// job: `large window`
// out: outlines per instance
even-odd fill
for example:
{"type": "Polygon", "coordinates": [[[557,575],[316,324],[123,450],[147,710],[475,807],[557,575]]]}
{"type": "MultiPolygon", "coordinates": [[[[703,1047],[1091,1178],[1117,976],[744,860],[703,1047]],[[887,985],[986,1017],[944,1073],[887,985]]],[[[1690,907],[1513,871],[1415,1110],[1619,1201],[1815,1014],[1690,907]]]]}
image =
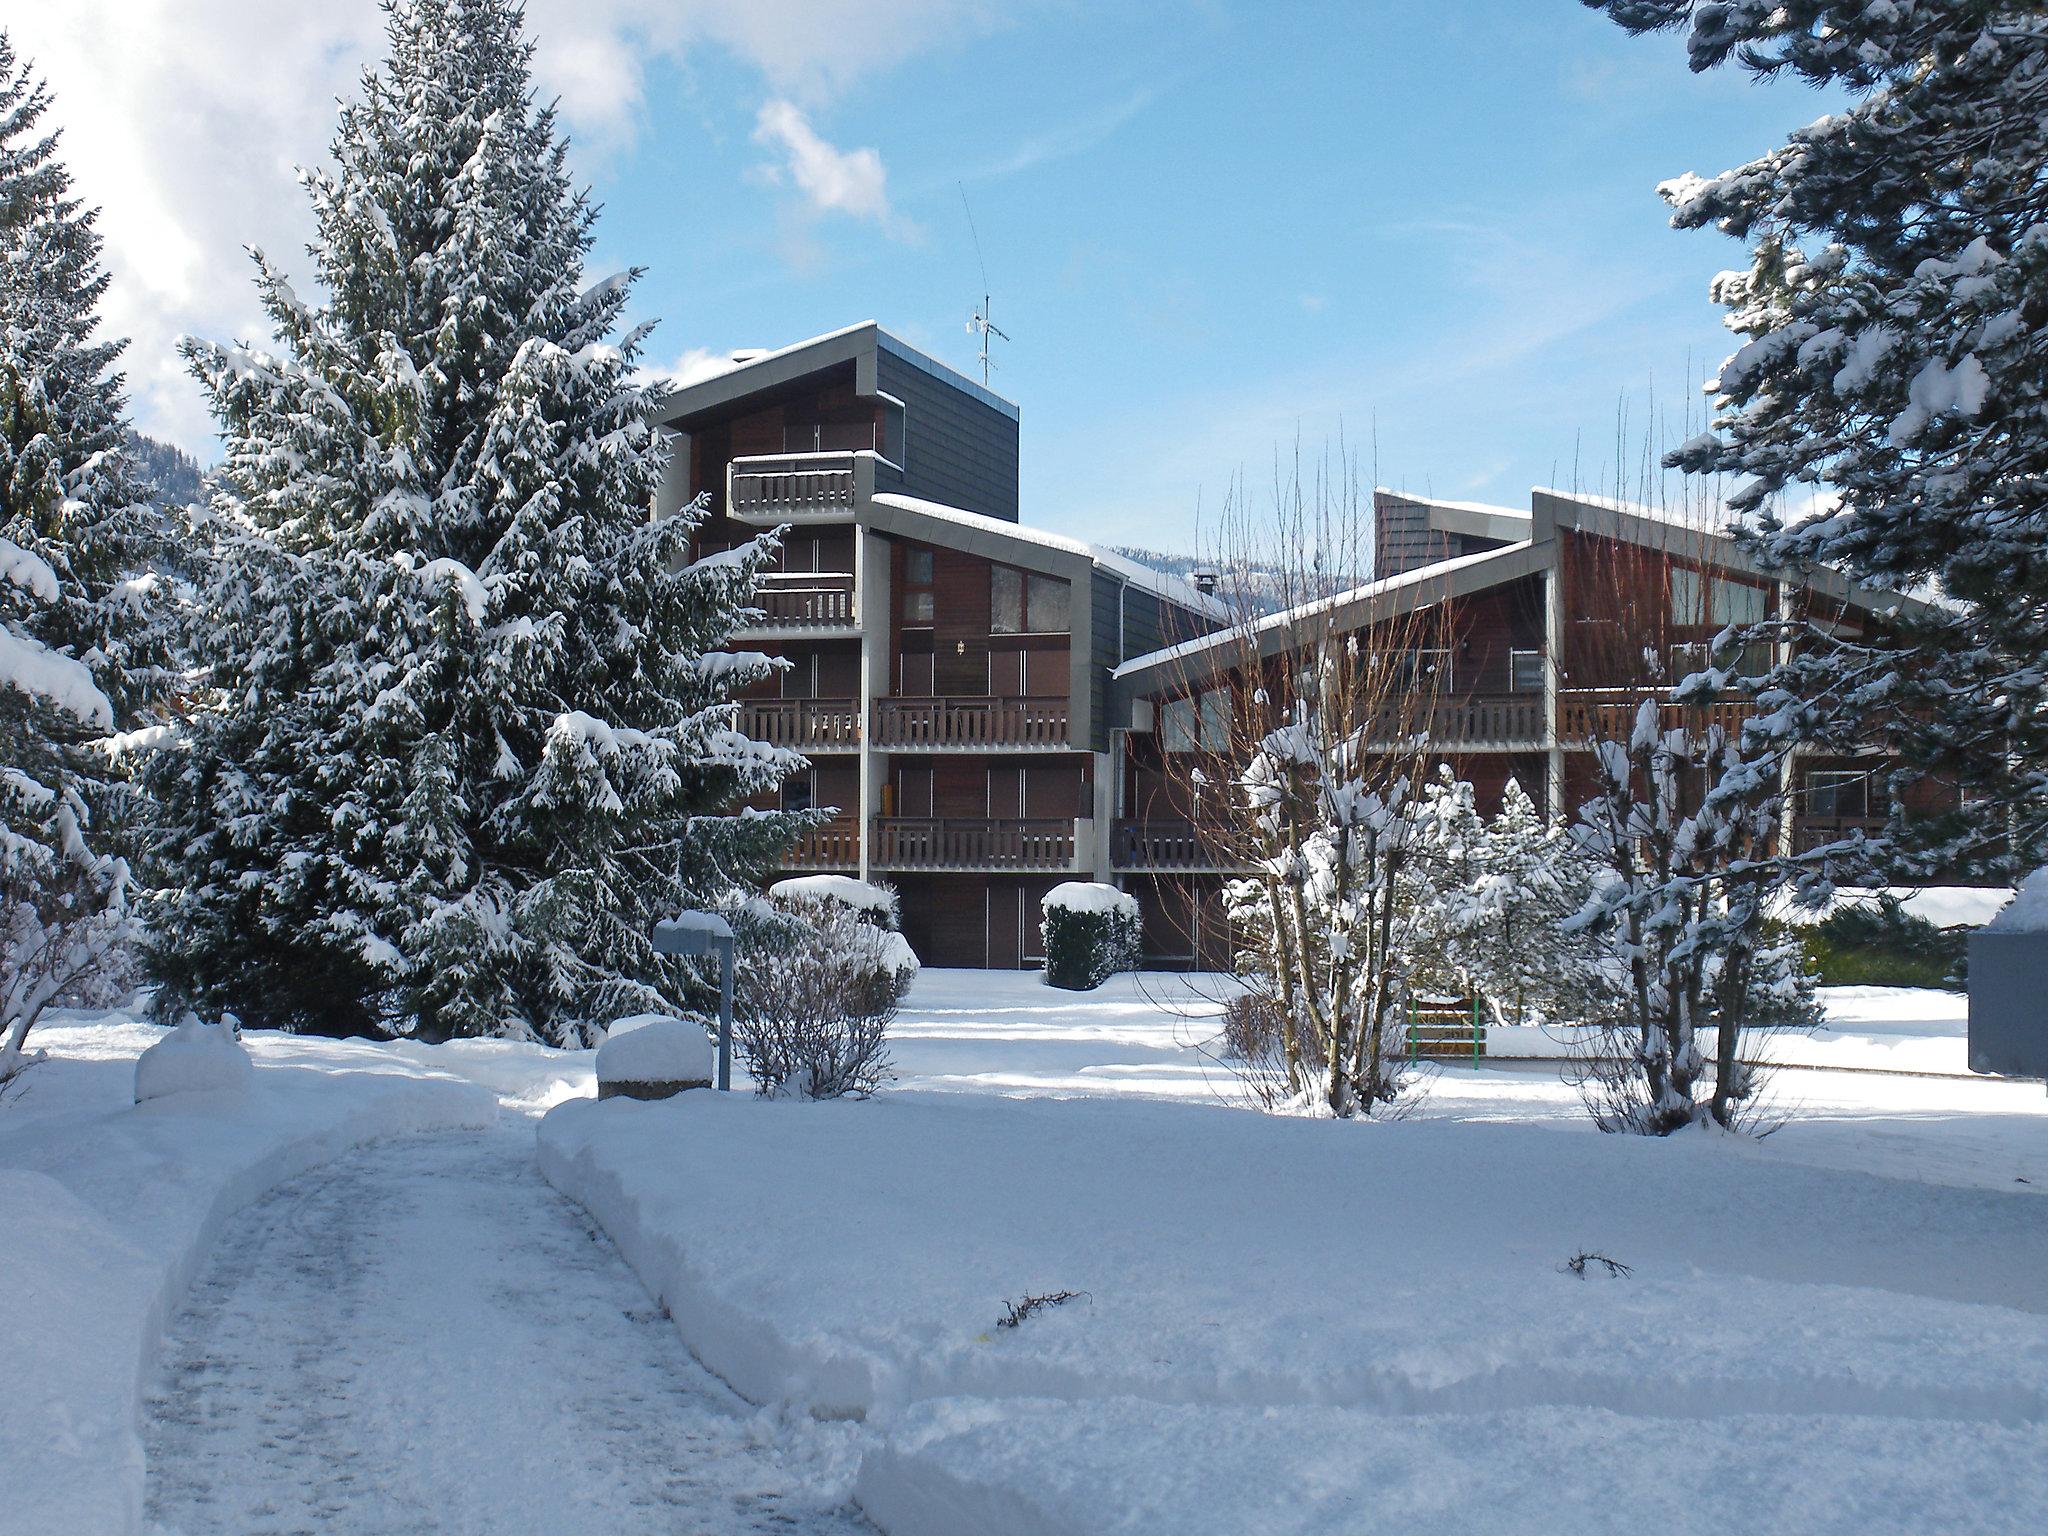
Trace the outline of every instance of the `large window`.
{"type": "Polygon", "coordinates": [[[1200,745],[1205,752],[1220,753],[1228,750],[1230,743],[1230,694],[1225,690],[1217,689],[1200,695],[1198,710],[1200,745]]]}
{"type": "Polygon", "coordinates": [[[1192,753],[1198,750],[1213,753],[1227,752],[1230,744],[1230,693],[1218,688],[1195,697],[1170,700],[1161,707],[1161,742],[1163,751],[1170,754],[1192,753]]]}
{"type": "Polygon", "coordinates": [[[1539,650],[1512,649],[1509,653],[1509,687],[1512,692],[1521,693],[1541,692],[1544,685],[1543,653],[1539,650]]]}
{"type": "Polygon", "coordinates": [[[1033,634],[1066,633],[1070,629],[1069,585],[1066,581],[997,565],[991,568],[991,632],[999,634],[1033,634]]]}
{"type": "Polygon", "coordinates": [[[1861,819],[1870,816],[1870,774],[1856,770],[1816,770],[1807,773],[1806,813],[1811,817],[1826,820],[1861,819]]]}
{"type": "Polygon", "coordinates": [[[1167,701],[1161,708],[1161,728],[1162,748],[1167,754],[1191,753],[1196,748],[1196,705],[1193,699],[1184,698],[1167,701]]]}
{"type": "Polygon", "coordinates": [[[1674,567],[1671,573],[1672,624],[1679,626],[1721,626],[1761,622],[1767,615],[1767,594],[1764,588],[1721,577],[1708,578],[1698,571],[1674,567]]]}
{"type": "Polygon", "coordinates": [[[930,548],[908,547],[905,551],[903,568],[905,589],[902,598],[902,615],[904,622],[914,624],[931,624],[935,618],[934,555],[930,548]]]}

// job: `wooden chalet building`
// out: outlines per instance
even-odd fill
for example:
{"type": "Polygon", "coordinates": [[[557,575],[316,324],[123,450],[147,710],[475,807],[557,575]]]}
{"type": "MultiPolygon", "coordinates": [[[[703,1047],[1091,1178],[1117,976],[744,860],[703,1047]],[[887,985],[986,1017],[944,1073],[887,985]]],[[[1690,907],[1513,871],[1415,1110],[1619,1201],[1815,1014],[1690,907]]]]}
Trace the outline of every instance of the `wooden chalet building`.
{"type": "Polygon", "coordinates": [[[889,881],[901,895],[905,936],[929,965],[1013,967],[1039,962],[1039,899],[1060,880],[1111,878],[1108,831],[1121,774],[1110,750],[1110,674],[1125,661],[1214,628],[1227,616],[1219,603],[1176,580],[1083,543],[1018,524],[1018,408],[868,322],[771,352],[738,355],[729,369],[675,391],[662,420],[677,448],[657,512],[672,512],[703,492],[712,509],[696,540],[700,556],[786,526],[781,563],[758,600],[763,616],[734,643],[786,657],[792,665],[740,707],[739,727],[753,738],[803,751],[813,766],[783,787],[786,808],[833,807],[833,819],[790,852],[788,872],[837,872],[889,881]]]}
{"type": "MultiPolygon", "coordinates": [[[[1315,607],[1315,626],[1324,636],[1378,631],[1432,647],[1416,658],[1435,680],[1426,722],[1432,749],[1474,788],[1481,813],[1494,813],[1510,775],[1553,814],[1566,814],[1593,795],[1592,747],[1596,739],[1624,737],[1647,688],[1646,646],[1671,677],[1684,676],[1726,624],[1804,612],[1844,633],[1862,632],[1912,600],[1857,587],[1830,570],[1814,570],[1792,586],[1761,570],[1727,533],[1619,502],[1537,489],[1529,511],[1376,493],[1375,580],[1315,607]]],[[[1187,798],[1188,775],[1172,759],[1208,750],[1230,716],[1221,696],[1247,668],[1285,666],[1302,639],[1302,609],[1185,641],[1119,665],[1112,697],[1120,766],[1111,831],[1111,868],[1142,904],[1148,962],[1163,965],[1228,963],[1217,898],[1227,872],[1187,798]]],[[[1797,758],[1787,835],[1802,848],[1883,825],[1885,806],[1873,759],[1797,758]]],[[[1713,705],[1737,729],[1744,706],[1713,705]]],[[[1772,661],[1767,648],[1743,662],[1760,670],[1772,661]]]]}

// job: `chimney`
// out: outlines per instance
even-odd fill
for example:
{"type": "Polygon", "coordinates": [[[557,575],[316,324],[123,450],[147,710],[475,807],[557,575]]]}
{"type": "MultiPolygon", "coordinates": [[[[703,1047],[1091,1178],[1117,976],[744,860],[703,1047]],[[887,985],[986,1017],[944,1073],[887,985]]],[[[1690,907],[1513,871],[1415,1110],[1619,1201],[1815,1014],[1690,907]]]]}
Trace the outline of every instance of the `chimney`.
{"type": "Polygon", "coordinates": [[[1211,567],[1196,567],[1189,573],[1192,584],[1198,592],[1206,596],[1213,596],[1217,591],[1220,581],[1220,572],[1211,567]]]}

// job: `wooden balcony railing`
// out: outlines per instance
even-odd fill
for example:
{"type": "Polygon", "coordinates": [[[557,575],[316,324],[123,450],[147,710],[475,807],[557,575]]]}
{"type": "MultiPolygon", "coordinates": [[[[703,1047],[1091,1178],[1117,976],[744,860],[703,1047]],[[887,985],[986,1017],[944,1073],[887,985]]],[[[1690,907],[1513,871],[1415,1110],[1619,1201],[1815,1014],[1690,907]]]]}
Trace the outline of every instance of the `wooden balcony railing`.
{"type": "Polygon", "coordinates": [[[876,700],[874,740],[879,747],[906,748],[1069,747],[1069,700],[1062,697],[892,697],[876,700]]]}
{"type": "Polygon", "coordinates": [[[1061,819],[927,818],[878,818],[874,823],[874,843],[870,863],[878,868],[944,870],[1005,870],[1012,869],[1070,871],[1076,867],[1077,851],[1084,847],[1090,822],[1061,819]]]}
{"type": "Polygon", "coordinates": [[[742,701],[738,717],[738,729],[749,738],[773,746],[792,748],[807,752],[857,749],[860,743],[860,709],[856,700],[775,699],[742,701]]]}
{"type": "Polygon", "coordinates": [[[1111,864],[1119,870],[1214,871],[1240,867],[1239,861],[1224,848],[1222,830],[1184,820],[1127,818],[1112,823],[1111,864]]]}
{"type": "MultiPolygon", "coordinates": [[[[1565,747],[1580,746],[1592,740],[1629,740],[1641,702],[1654,694],[1643,690],[1566,689],[1559,692],[1558,736],[1565,747]]],[[[1661,711],[1666,727],[1719,725],[1732,736],[1740,733],[1744,721],[1754,712],[1751,701],[1744,699],[1683,706],[1666,704],[1661,711]]]]}
{"type": "Polygon", "coordinates": [[[846,819],[831,821],[804,833],[783,855],[780,863],[782,868],[830,871],[854,870],[859,867],[859,827],[857,821],[846,819]]]}
{"type": "Polygon", "coordinates": [[[1374,722],[1373,738],[1390,738],[1410,732],[1426,730],[1432,747],[1524,746],[1540,748],[1544,737],[1543,697],[1539,693],[1441,697],[1428,706],[1411,709],[1389,708],[1374,722]]]}
{"type": "Polygon", "coordinates": [[[758,520],[846,516],[854,510],[858,497],[858,475],[855,455],[851,452],[739,457],[728,466],[728,508],[733,516],[758,520]]]}
{"type": "Polygon", "coordinates": [[[792,628],[851,628],[857,623],[852,575],[830,573],[767,576],[755,596],[753,605],[763,612],[760,620],[749,620],[741,629],[792,628]]]}
{"type": "Polygon", "coordinates": [[[1829,844],[1850,840],[1859,831],[1872,838],[1881,833],[1888,824],[1886,817],[1810,817],[1795,813],[1792,833],[1793,853],[1804,853],[1829,844]]]}

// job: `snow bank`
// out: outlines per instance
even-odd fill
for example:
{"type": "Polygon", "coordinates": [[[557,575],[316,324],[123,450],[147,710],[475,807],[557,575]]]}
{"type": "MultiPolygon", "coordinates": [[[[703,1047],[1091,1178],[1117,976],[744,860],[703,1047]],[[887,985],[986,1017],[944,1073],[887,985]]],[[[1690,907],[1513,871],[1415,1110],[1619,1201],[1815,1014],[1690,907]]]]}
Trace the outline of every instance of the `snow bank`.
{"type": "Polygon", "coordinates": [[[596,1052],[596,1071],[600,1086],[609,1083],[710,1083],[714,1078],[715,1049],[702,1026],[659,1015],[639,1015],[616,1023],[596,1052]]]}
{"type": "MultiPolygon", "coordinates": [[[[1520,1408],[1627,1416],[1771,1414],[1862,1420],[1900,1416],[2037,1425],[2048,1416],[2048,1321],[2038,1306],[2048,1233],[2033,1189],[1959,1190],[1804,1166],[1765,1145],[1703,1134],[1654,1143],[1523,1125],[1429,1122],[1360,1126],[1166,1104],[895,1093],[865,1104],[795,1105],[724,1096],[703,1105],[565,1103],[543,1121],[538,1150],[545,1177],[597,1217],[702,1359],[749,1398],[895,1426],[912,1404],[943,1397],[1200,1404],[1260,1411],[1332,1406],[1378,1415],[1475,1415],[1520,1408]],[[1083,1295],[1010,1331],[994,1328],[1006,1301],[1060,1289],[1083,1295]],[[1629,1280],[1576,1279],[1563,1260],[1587,1249],[1634,1266],[1629,1280]]],[[[951,1529],[1004,1530],[997,1515],[977,1513],[951,1529]]],[[[1178,1528],[1170,1522],[1126,1529],[1246,1530],[1223,1520],[1178,1528]]],[[[1031,1530],[1115,1530],[1081,1517],[1031,1530]]],[[[1480,1464],[1492,1457],[1481,1432],[1467,1452],[1480,1464]]]]}
{"type": "Polygon", "coordinates": [[[2023,881],[2011,900],[1984,928],[1985,932],[2010,933],[2048,933],[2048,867],[2035,872],[2023,881]]]}
{"type": "Polygon", "coordinates": [[[1733,1524],[1758,1536],[1807,1536],[1818,1531],[2032,1533],[2048,1491],[2048,1439],[2039,1425],[1759,1414],[1688,1420],[1676,1445],[1671,1425],[1593,1407],[1402,1418],[1331,1407],[1217,1408],[1122,1400],[1095,1403],[942,1401],[918,1406],[861,1468],[855,1497],[891,1536],[1121,1536],[1257,1532],[1261,1536],[1353,1536],[1367,1532],[1485,1532],[1492,1536],[1635,1536],[1649,1526],[1681,1536],[1721,1536],[1733,1524]],[[1671,1498],[1672,1456],[1716,1486],[1712,1497],[1671,1498]]]}
{"type": "Polygon", "coordinates": [[[236,1040],[231,1030],[223,1025],[206,1025],[191,1015],[141,1054],[136,1063],[134,1101],[139,1103],[172,1094],[208,1091],[245,1091],[254,1079],[254,1065],[246,1049],[236,1040]]]}
{"type": "Polygon", "coordinates": [[[1828,903],[1820,908],[1803,908],[1787,900],[1774,913],[1783,921],[1800,926],[1816,923],[1845,906],[1870,905],[1887,896],[1896,901],[1905,914],[1928,921],[1938,928],[1978,927],[1990,921],[2011,898],[2011,888],[1956,886],[1844,887],[1837,889],[1828,903]]]}
{"type": "MultiPolygon", "coordinates": [[[[138,1073],[133,1059],[73,1063],[60,1057],[38,1068],[21,1104],[0,1115],[0,1292],[8,1298],[10,1322],[0,1333],[0,1382],[6,1383],[0,1423],[0,1465],[8,1469],[0,1533],[86,1532],[114,1536],[140,1529],[144,1483],[140,1427],[144,1387],[166,1320],[226,1219],[271,1188],[363,1141],[386,1135],[489,1123],[497,1111],[491,1095],[470,1083],[367,1047],[353,1053],[265,1043],[245,1093],[173,1092],[135,1106],[121,1103],[138,1073]],[[67,1100],[74,1082],[88,1090],[67,1100]]],[[[193,1051],[173,1050],[163,1071],[174,1076],[190,1067],[193,1051]]],[[[223,1053],[212,1045],[205,1071],[218,1074],[223,1053]]],[[[159,1032],[125,1025],[135,1043],[159,1032]]]]}
{"type": "Polygon", "coordinates": [[[1138,916],[1139,910],[1136,898],[1110,884],[1074,881],[1060,883],[1047,892],[1041,903],[1044,910],[1058,909],[1079,913],[1121,912],[1133,917],[1138,916]]]}

